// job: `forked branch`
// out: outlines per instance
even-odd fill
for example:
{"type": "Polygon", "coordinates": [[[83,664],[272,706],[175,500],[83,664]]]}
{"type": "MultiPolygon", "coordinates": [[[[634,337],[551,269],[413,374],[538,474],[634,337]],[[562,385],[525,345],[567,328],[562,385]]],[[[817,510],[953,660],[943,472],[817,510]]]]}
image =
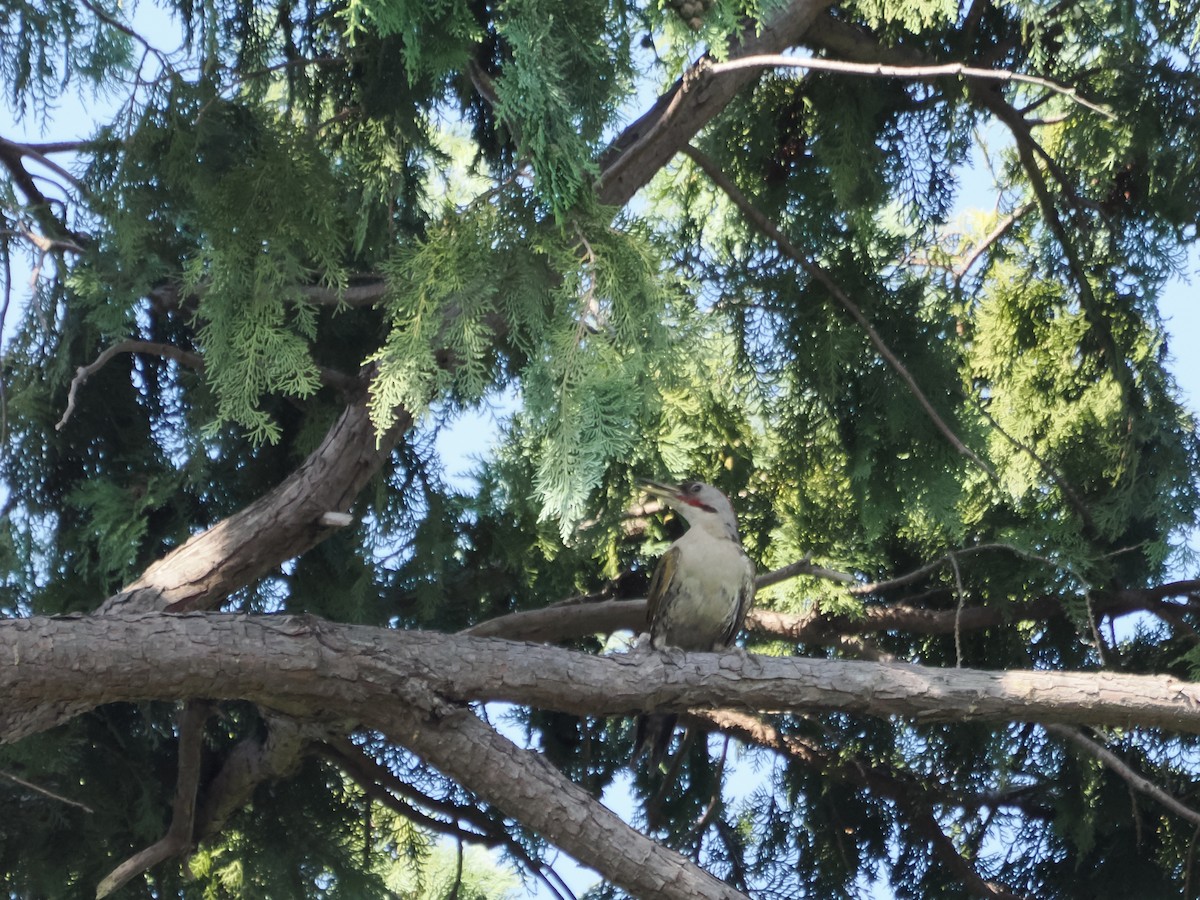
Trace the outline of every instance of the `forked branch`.
{"type": "Polygon", "coordinates": [[[751,68],[797,68],[863,76],[923,80],[947,77],[958,77],[970,80],[1028,84],[1044,88],[1065,97],[1072,102],[1112,120],[1117,117],[1110,109],[1081,97],[1077,90],[1042,77],[1001,69],[978,68],[961,63],[904,66],[881,63],[859,63],[841,60],[764,54],[737,59],[713,65],[711,69],[714,75],[751,68]]]}
{"type": "Polygon", "coordinates": [[[163,838],[124,861],[99,883],[96,892],[97,898],[107,897],[136,876],[160,863],[188,852],[194,842],[194,834],[197,790],[199,784],[204,727],[211,710],[206,701],[191,701],[185,705],[179,717],[178,728],[178,772],[171,824],[163,838]]]}

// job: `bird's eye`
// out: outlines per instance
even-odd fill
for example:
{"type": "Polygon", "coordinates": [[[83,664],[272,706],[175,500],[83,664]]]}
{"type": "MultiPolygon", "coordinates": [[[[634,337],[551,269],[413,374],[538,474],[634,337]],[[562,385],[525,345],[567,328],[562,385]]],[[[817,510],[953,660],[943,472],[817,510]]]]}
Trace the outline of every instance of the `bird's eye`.
{"type": "Polygon", "coordinates": [[[699,493],[701,489],[701,485],[698,483],[693,483],[688,486],[688,491],[694,494],[699,493]]]}

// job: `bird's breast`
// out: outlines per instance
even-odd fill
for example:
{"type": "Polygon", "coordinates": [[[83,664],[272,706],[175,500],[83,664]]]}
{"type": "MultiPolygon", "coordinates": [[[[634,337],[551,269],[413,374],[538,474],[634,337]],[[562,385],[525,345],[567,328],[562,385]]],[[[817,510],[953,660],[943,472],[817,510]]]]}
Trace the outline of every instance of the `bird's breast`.
{"type": "Polygon", "coordinates": [[[657,616],[651,627],[653,642],[656,647],[671,646],[686,650],[713,650],[724,644],[739,605],[739,596],[750,562],[737,544],[731,541],[705,537],[690,540],[686,537],[677,543],[680,554],[671,583],[664,586],[664,595],[659,604],[657,616]]]}

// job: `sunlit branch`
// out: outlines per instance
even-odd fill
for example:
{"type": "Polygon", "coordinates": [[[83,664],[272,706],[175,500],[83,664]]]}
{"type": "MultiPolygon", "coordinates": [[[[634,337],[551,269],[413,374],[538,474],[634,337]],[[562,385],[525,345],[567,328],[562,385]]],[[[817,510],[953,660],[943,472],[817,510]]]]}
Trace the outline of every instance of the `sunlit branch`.
{"type": "Polygon", "coordinates": [[[715,75],[750,68],[797,68],[863,76],[923,80],[950,76],[976,80],[1028,84],[1045,88],[1111,120],[1116,118],[1112,111],[1079,95],[1078,91],[1045,78],[1004,70],[978,68],[959,63],[917,66],[903,66],[880,63],[861,63],[820,58],[779,55],[758,55],[715,64],[710,69],[715,75]]]}
{"type": "Polygon", "coordinates": [[[1003,218],[992,231],[987,235],[966,255],[953,272],[955,284],[959,284],[980,257],[1005,236],[1017,222],[1036,206],[1032,203],[1025,203],[1003,218]]]}

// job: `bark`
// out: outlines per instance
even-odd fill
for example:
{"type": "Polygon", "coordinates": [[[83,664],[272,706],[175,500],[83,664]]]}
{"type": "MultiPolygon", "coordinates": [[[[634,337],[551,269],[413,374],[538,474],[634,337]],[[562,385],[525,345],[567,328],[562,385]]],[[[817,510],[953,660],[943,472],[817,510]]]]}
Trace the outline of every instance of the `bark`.
{"type": "MultiPolygon", "coordinates": [[[[751,70],[737,71],[717,76],[708,71],[708,59],[703,59],[675,83],[647,112],[625,129],[600,159],[601,174],[596,190],[602,204],[622,207],[710,121],[723,110],[738,92],[762,73],[751,70]]],[[[832,0],[792,0],[789,4],[766,22],[748,24],[741,38],[730,47],[729,59],[780,52],[797,44],[815,19],[832,5],[832,0]]]]}
{"type": "Polygon", "coordinates": [[[648,710],[685,712],[692,708],[718,707],[767,711],[837,710],[878,716],[907,715],[922,721],[1020,721],[1157,728],[1200,734],[1200,686],[1168,677],[1074,672],[936,669],[904,664],[723,654],[677,653],[600,657],[549,647],[439,633],[390,631],[289,616],[114,614],[102,617],[35,618],[0,622],[0,739],[11,741],[44,727],[43,709],[87,709],[103,703],[156,699],[243,699],[307,720],[385,729],[387,711],[397,705],[504,701],[581,715],[629,715],[648,710]]]}
{"type": "Polygon", "coordinates": [[[216,608],[232,592],[263,577],[287,559],[295,557],[323,540],[333,529],[321,521],[326,512],[348,512],[357,494],[375,475],[413,421],[410,413],[398,409],[393,427],[378,439],[364,402],[349,404],[314,452],[279,485],[242,510],[196,536],[147,568],[140,578],[100,605],[99,613],[163,610],[178,612],[216,608]]]}
{"type": "Polygon", "coordinates": [[[605,878],[637,897],[688,900],[695,898],[745,899],[743,895],[674,852],[639,833],[560,773],[538,753],[519,748],[462,707],[428,716],[418,715],[412,706],[393,703],[381,717],[387,720],[386,733],[438,769],[529,828],[542,835],[581,862],[601,872],[605,878]]]}
{"type": "MultiPolygon", "coordinates": [[[[826,645],[835,643],[843,636],[901,630],[910,634],[947,635],[1001,627],[1027,621],[1039,621],[1065,615],[1062,603],[1055,597],[1040,597],[1028,601],[957,609],[931,609],[903,604],[865,606],[859,616],[825,615],[816,610],[800,614],[751,609],[744,626],[748,632],[800,643],[826,645]]],[[[465,635],[532,641],[542,643],[563,641],[599,633],[609,633],[623,629],[645,631],[646,600],[610,600],[523,611],[487,620],[460,632],[465,635]]],[[[1139,611],[1158,612],[1164,605],[1157,600],[1158,589],[1095,595],[1095,615],[1116,617],[1139,611]]],[[[1166,607],[1184,611],[1185,607],[1166,607]]]]}

